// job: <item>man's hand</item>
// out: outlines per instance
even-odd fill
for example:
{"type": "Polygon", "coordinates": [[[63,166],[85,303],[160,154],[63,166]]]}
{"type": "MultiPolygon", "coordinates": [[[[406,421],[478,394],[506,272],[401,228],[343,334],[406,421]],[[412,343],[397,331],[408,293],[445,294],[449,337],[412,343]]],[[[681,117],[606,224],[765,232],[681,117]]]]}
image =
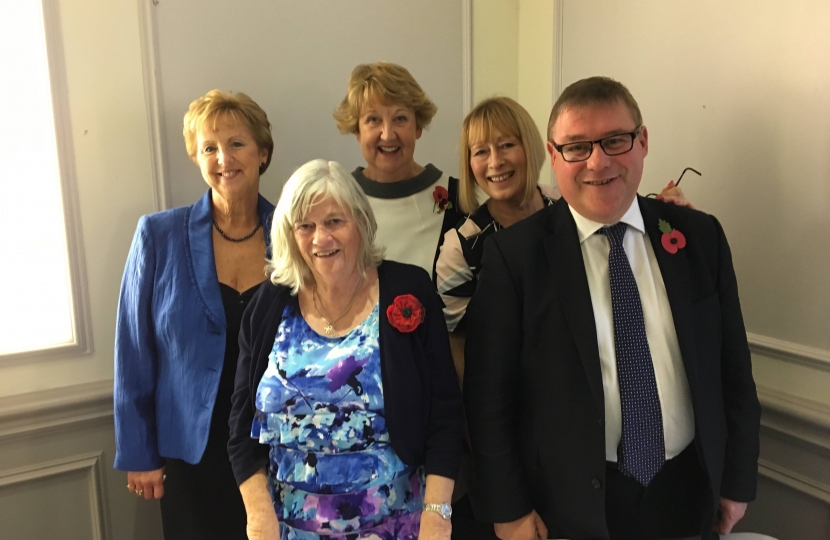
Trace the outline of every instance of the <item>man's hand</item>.
{"type": "Polygon", "coordinates": [[[548,532],[546,526],[539,516],[534,510],[529,514],[513,522],[505,523],[497,523],[494,525],[496,537],[502,540],[546,540],[548,537],[548,532]]]}
{"type": "Polygon", "coordinates": [[[721,535],[729,534],[734,526],[744,515],[747,507],[747,503],[737,502],[721,497],[719,503],[719,507],[717,515],[717,520],[714,526],[714,531],[721,535]]]}
{"type": "Polygon", "coordinates": [[[151,471],[127,472],[127,478],[128,482],[127,487],[129,491],[143,497],[148,500],[153,498],[160,499],[164,493],[163,478],[164,480],[163,468],[151,471]]]}

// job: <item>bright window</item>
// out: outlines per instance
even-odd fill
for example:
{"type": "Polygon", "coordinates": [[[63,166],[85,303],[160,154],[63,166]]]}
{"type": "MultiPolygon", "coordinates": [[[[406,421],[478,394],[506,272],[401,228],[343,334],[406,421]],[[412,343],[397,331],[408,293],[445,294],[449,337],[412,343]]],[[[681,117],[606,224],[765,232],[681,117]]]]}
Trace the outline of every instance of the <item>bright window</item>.
{"type": "Polygon", "coordinates": [[[62,170],[53,94],[54,83],[51,79],[43,6],[40,0],[20,0],[12,2],[0,2],[0,72],[4,75],[0,88],[0,214],[0,355],[5,355],[75,346],[79,343],[78,337],[65,213],[66,179],[62,182],[62,170]]]}

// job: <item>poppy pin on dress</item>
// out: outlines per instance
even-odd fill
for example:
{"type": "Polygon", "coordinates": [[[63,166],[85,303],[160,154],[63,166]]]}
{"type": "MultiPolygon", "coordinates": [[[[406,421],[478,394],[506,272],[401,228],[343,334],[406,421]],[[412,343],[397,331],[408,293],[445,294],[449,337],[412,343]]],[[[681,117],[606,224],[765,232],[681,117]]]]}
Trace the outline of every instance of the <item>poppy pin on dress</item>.
{"type": "Polygon", "coordinates": [[[423,307],[419,300],[414,296],[410,294],[396,296],[391,306],[390,304],[386,311],[387,318],[392,326],[402,333],[408,333],[414,331],[423,321],[425,316],[423,307]]]}
{"type": "Polygon", "coordinates": [[[433,211],[436,213],[440,213],[449,208],[452,209],[452,204],[449,200],[449,194],[447,189],[442,186],[436,186],[432,194],[434,200],[434,204],[433,211]]]}

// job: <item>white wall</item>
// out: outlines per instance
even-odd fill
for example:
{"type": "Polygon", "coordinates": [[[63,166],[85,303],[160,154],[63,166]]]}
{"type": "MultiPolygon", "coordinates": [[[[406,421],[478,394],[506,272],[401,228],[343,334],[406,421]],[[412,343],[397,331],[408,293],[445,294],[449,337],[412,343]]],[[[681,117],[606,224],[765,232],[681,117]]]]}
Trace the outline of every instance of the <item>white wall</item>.
{"type": "Polygon", "coordinates": [[[473,96],[474,104],[493,96],[500,95],[519,100],[518,77],[519,39],[519,0],[473,0],[473,39],[474,43],[473,58],[473,96]]]}
{"type": "Polygon", "coordinates": [[[143,89],[137,7],[135,0],[58,0],[64,47],[78,195],[83,234],[84,253],[89,289],[94,353],[80,357],[45,360],[0,361],[0,397],[112,378],[112,362],[114,321],[121,273],[138,216],[154,210],[146,113],[143,89]]]}
{"type": "MultiPolygon", "coordinates": [[[[553,73],[554,35],[550,30],[554,24],[554,3],[549,0],[520,0],[519,5],[519,52],[518,63],[519,101],[530,113],[546,141],[546,128],[554,96],[554,77],[553,73]]],[[[538,181],[543,184],[551,184],[551,167],[547,156],[538,181]]]]}
{"type": "Polygon", "coordinates": [[[462,116],[462,0],[423,0],[416,2],[390,2],[383,0],[329,1],[257,0],[230,5],[220,0],[181,0],[157,5],[160,81],[164,117],[169,179],[174,207],[191,203],[207,189],[195,165],[187,158],[181,134],[182,117],[191,101],[213,88],[246,92],[266,110],[273,127],[275,150],[270,170],[263,176],[262,194],[276,203],[282,183],[299,166],[310,159],[322,157],[342,162],[350,170],[364,163],[355,137],[338,133],[331,113],[344,97],[350,73],[356,64],[387,60],[407,67],[438,108],[438,113],[417,144],[415,159],[423,165],[430,162],[446,173],[457,176],[457,138],[462,116]]]}
{"type": "MultiPolygon", "coordinates": [[[[474,103],[493,96],[505,96],[513,98],[526,108],[538,126],[543,139],[554,96],[554,32],[554,3],[549,0],[473,0],[474,22],[474,86],[473,91],[474,103]]],[[[551,184],[551,174],[548,157],[540,173],[540,184],[551,184]]]]}

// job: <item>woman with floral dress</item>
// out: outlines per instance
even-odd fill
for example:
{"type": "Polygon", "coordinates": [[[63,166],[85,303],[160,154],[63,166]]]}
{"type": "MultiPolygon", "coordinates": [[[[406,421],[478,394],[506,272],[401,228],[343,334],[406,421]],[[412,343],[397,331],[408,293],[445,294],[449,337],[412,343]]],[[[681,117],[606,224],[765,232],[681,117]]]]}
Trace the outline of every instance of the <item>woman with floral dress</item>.
{"type": "Polygon", "coordinates": [[[240,334],[240,356],[232,409],[229,454],[248,514],[248,532],[250,539],[428,539],[449,539],[451,530],[449,505],[461,452],[462,415],[460,390],[453,367],[441,305],[428,274],[416,266],[382,260],[383,250],[374,244],[377,225],[369,203],[356,181],[338,164],[317,159],[298,169],[286,184],[276,210],[271,231],[273,255],[267,264],[271,279],[262,285],[245,313],[240,334]]]}

